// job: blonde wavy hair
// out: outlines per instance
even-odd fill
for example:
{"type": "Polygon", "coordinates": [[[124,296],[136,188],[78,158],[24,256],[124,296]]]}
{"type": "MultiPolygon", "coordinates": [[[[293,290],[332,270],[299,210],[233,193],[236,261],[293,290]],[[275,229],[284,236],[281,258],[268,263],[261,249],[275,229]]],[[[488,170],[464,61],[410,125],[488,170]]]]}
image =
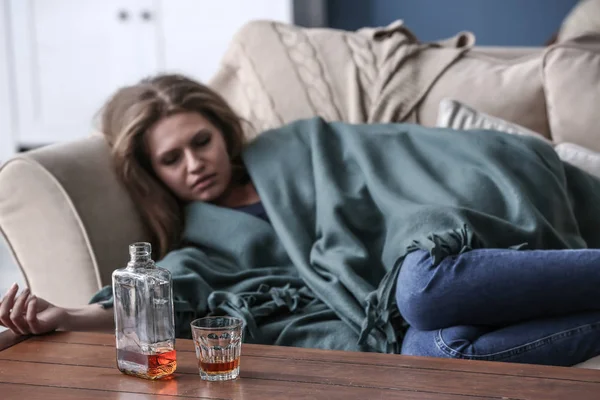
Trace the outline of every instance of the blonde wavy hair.
{"type": "Polygon", "coordinates": [[[243,168],[240,155],[244,144],[244,135],[241,120],[222,97],[207,86],[181,75],[173,74],[164,74],[144,79],[137,84],[119,89],[107,102],[101,110],[100,119],[100,128],[110,146],[117,175],[129,192],[152,236],[152,241],[157,250],[160,259],[179,244],[183,227],[183,203],[164,184],[156,175],[152,168],[144,139],[145,133],[162,118],[182,112],[197,112],[207,119],[223,133],[234,172],[243,168]]]}

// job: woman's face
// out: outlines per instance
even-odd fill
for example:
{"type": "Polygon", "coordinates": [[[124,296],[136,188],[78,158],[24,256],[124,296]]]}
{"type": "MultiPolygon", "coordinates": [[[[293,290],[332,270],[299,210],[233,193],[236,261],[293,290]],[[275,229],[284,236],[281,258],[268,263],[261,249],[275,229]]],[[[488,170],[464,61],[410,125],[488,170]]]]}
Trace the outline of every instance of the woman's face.
{"type": "Polygon", "coordinates": [[[212,202],[217,203],[229,187],[232,173],[230,160],[223,134],[207,119],[197,112],[183,112],[166,117],[156,123],[145,135],[145,141],[152,166],[156,174],[175,195],[185,202],[195,201],[212,202]]]}

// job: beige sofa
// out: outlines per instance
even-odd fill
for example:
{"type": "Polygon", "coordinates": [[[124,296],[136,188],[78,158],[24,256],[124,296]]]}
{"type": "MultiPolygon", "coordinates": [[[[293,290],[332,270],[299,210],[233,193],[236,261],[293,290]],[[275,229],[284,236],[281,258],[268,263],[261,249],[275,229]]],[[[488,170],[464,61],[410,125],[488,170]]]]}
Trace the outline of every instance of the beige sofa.
{"type": "MultiPolygon", "coordinates": [[[[600,175],[600,162],[594,151],[600,151],[600,135],[596,110],[600,97],[600,40],[590,37],[559,44],[549,48],[485,48],[474,46],[472,35],[466,33],[435,44],[421,44],[399,22],[383,28],[348,32],[326,29],[305,29],[263,21],[249,24],[235,37],[218,73],[210,82],[250,124],[246,127],[249,140],[260,131],[297,119],[315,115],[354,122],[407,121],[432,126],[441,125],[465,128],[488,126],[514,133],[537,134],[556,145],[561,157],[600,175]]],[[[0,228],[28,285],[36,294],[62,306],[78,306],[87,303],[93,293],[110,282],[112,271],[126,264],[128,243],[149,239],[143,223],[125,189],[115,178],[105,141],[97,134],[78,141],[46,147],[16,156],[0,168],[0,228]]]]}

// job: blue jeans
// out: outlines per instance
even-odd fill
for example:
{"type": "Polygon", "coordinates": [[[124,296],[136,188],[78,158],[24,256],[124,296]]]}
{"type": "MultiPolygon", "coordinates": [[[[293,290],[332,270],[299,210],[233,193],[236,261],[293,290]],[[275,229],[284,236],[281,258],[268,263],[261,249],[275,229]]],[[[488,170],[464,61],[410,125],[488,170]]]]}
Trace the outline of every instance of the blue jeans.
{"type": "Polygon", "coordinates": [[[429,253],[421,250],[412,252],[405,258],[397,280],[396,299],[401,314],[410,325],[403,342],[402,353],[410,355],[459,358],[566,366],[570,366],[600,354],[600,250],[593,249],[573,250],[534,250],[478,249],[445,259],[434,267],[429,253]]]}

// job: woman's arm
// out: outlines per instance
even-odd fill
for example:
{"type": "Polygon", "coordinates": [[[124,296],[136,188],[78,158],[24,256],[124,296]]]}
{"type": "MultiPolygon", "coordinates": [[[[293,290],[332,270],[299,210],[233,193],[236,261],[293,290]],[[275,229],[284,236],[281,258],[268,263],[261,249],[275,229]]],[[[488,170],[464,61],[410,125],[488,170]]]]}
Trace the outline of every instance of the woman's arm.
{"type": "Polygon", "coordinates": [[[100,304],[94,304],[75,309],[69,309],[56,306],[30,293],[28,288],[24,289],[22,293],[17,295],[18,291],[18,285],[14,284],[7,292],[0,302],[0,325],[4,326],[17,334],[40,334],[56,330],[75,331],[87,331],[110,332],[114,330],[113,308],[104,309],[100,304]]]}
{"type": "Polygon", "coordinates": [[[113,308],[104,308],[98,304],[91,304],[78,309],[67,309],[67,316],[63,324],[58,326],[57,330],[74,331],[91,331],[113,333],[114,331],[114,315],[113,308]]]}

